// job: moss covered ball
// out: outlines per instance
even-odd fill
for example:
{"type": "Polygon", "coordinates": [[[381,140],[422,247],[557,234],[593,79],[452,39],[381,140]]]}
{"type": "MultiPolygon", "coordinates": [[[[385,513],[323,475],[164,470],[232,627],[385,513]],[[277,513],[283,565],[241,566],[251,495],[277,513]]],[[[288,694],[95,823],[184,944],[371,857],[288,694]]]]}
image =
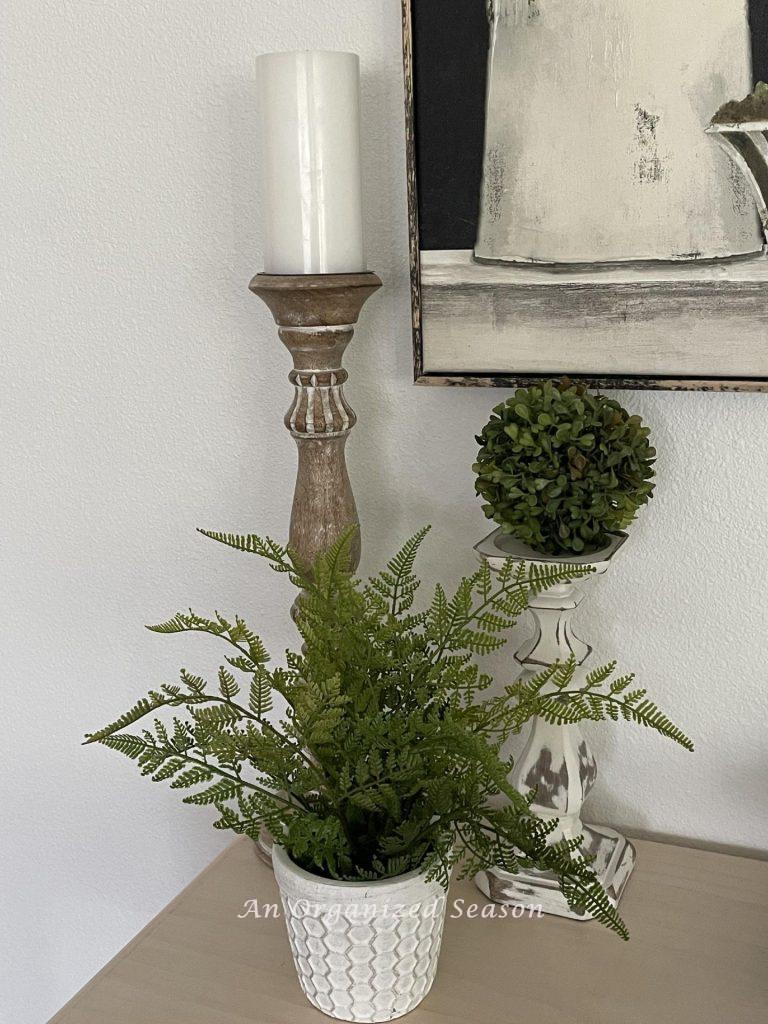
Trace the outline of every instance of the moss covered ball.
{"type": "Polygon", "coordinates": [[[629,414],[618,402],[601,395],[593,395],[580,385],[564,379],[558,382],[548,381],[523,389],[494,409],[490,420],[476,440],[481,446],[476,465],[476,491],[485,500],[484,513],[506,532],[537,551],[551,555],[590,554],[608,546],[611,534],[627,527],[652,494],[656,451],[649,443],[649,430],[638,416],[629,414]]]}

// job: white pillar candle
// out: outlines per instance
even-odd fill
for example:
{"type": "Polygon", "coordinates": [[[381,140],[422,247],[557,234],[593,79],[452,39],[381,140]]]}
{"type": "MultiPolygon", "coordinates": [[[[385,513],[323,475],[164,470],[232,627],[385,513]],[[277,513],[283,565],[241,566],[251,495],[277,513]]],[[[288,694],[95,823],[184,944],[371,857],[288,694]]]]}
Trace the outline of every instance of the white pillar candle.
{"type": "Polygon", "coordinates": [[[360,91],[359,58],[353,53],[307,51],[264,54],[257,59],[261,108],[263,176],[264,269],[266,273],[291,275],[348,273],[366,270],[363,250],[360,139],[360,91]]]}

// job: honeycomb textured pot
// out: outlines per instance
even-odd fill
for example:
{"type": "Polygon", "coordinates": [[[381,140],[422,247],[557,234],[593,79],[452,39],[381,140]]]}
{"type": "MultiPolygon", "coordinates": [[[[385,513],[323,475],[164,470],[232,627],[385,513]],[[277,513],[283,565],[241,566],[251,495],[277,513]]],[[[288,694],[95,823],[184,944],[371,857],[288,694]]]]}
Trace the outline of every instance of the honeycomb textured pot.
{"type": "Polygon", "coordinates": [[[324,1013],[337,1019],[365,1024],[393,1020],[413,1010],[429,992],[437,970],[446,906],[446,894],[438,882],[426,882],[423,874],[416,871],[388,881],[356,883],[337,882],[309,874],[296,866],[282,847],[274,847],[273,864],[281,896],[288,935],[301,987],[311,1003],[324,1013]]]}

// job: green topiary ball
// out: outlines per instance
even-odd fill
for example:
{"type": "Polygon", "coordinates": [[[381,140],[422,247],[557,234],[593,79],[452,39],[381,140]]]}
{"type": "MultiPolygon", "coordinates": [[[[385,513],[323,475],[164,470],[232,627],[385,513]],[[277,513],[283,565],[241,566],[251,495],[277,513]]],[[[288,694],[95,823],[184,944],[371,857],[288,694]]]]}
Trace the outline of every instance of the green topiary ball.
{"type": "Polygon", "coordinates": [[[484,512],[507,532],[537,551],[552,555],[584,554],[598,551],[610,544],[610,533],[624,529],[634,520],[638,509],[652,497],[656,451],[648,441],[650,432],[638,416],[631,416],[616,400],[588,393],[585,387],[566,380],[558,382],[549,381],[521,390],[496,409],[477,440],[481,447],[474,470],[477,474],[476,491],[486,502],[484,512]]]}

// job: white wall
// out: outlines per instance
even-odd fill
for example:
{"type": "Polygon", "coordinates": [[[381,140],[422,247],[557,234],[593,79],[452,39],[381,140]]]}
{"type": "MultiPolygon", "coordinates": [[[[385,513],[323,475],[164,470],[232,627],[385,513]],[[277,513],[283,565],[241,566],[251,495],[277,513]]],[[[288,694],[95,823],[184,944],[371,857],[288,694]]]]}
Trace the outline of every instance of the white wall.
{"type": "MultiPolygon", "coordinates": [[[[294,471],[294,444],[282,427],[289,365],[265,310],[246,288],[261,261],[253,56],[263,50],[320,47],[359,50],[363,68],[369,264],[385,278],[386,290],[371,301],[349,359],[351,399],[361,415],[349,455],[365,531],[365,569],[426,520],[436,525],[423,568],[449,580],[472,564],[471,546],[487,528],[472,488],[473,436],[501,394],[483,390],[418,389],[411,386],[399,2],[387,0],[5,0],[0,16],[3,134],[0,197],[2,248],[0,621],[3,679],[1,877],[0,1020],[36,1024],[48,1018],[228,841],[207,828],[206,814],[139,778],[131,764],[105,750],[80,748],[82,732],[103,724],[151,685],[174,678],[178,665],[211,668],[218,653],[201,639],[160,638],[141,627],[186,606],[248,612],[278,652],[292,639],[281,581],[256,562],[196,537],[196,525],[285,535],[294,471]]],[[[764,796],[766,688],[762,643],[768,629],[765,600],[768,395],[625,394],[620,397],[650,420],[660,451],[658,497],[640,522],[614,576],[601,582],[582,629],[608,655],[620,655],[699,742],[695,757],[629,727],[594,734],[603,776],[591,808],[594,818],[696,840],[768,849],[768,816],[764,796]]]]}

